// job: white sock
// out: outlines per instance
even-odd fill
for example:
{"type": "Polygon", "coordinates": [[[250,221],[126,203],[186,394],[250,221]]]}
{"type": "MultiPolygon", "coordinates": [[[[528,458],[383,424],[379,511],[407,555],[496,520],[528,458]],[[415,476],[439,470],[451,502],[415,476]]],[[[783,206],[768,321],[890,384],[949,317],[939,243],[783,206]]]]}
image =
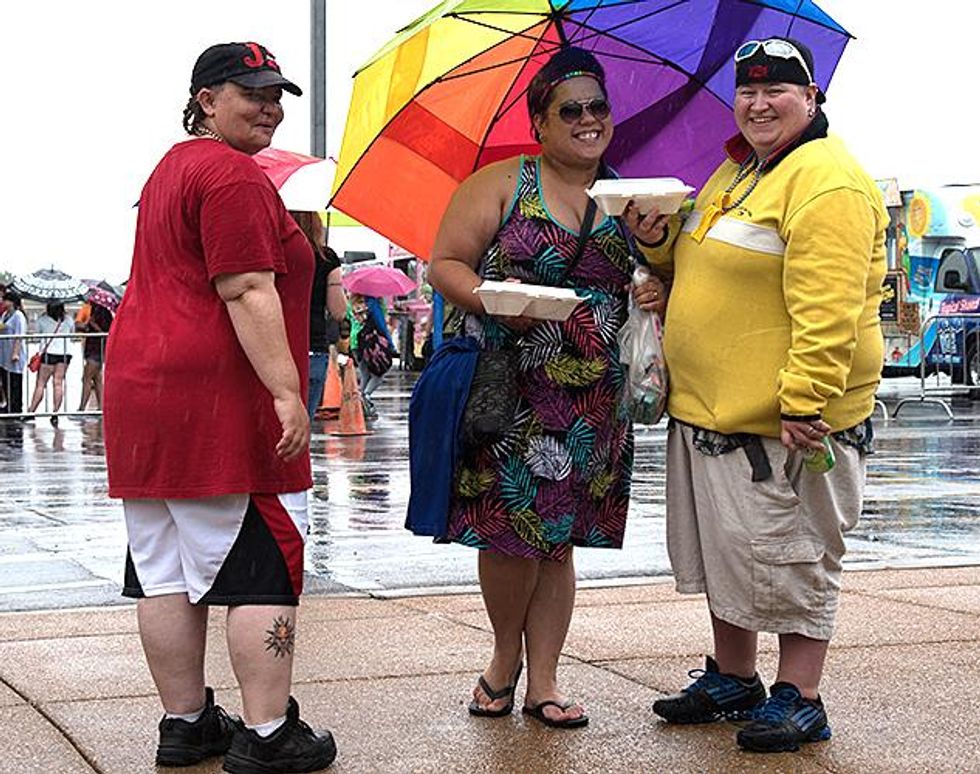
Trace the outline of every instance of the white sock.
{"type": "Polygon", "coordinates": [[[262,724],[252,725],[246,725],[246,727],[255,732],[261,737],[265,738],[269,736],[273,733],[286,722],[286,715],[279,718],[262,724]]]}
{"type": "Polygon", "coordinates": [[[206,708],[206,704],[198,711],[186,714],[178,714],[166,712],[165,717],[169,719],[178,719],[183,720],[189,723],[194,723],[202,716],[206,708]]]}

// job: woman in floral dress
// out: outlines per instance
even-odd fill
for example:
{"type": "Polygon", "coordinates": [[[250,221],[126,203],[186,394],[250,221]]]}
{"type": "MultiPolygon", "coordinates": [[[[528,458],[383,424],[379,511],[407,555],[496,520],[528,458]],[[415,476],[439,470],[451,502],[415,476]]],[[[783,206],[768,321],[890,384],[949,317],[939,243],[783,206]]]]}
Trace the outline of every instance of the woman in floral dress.
{"type": "MultiPolygon", "coordinates": [[[[526,649],[528,672],[524,712],[549,726],[583,727],[589,720],[581,703],[566,700],[558,688],[556,670],[573,609],[575,586],[572,546],[620,548],[629,504],[633,441],[616,338],[627,317],[629,283],[634,266],[628,234],[617,220],[597,214],[579,260],[574,261],[588,201],[585,190],[600,174],[602,156],[614,133],[601,66],[590,53],[565,47],[538,72],[528,89],[528,105],[541,156],[506,159],[478,170],[460,186],[445,215],[435,245],[429,281],[463,313],[463,331],[479,340],[482,350],[516,349],[518,405],[513,424],[498,442],[466,451],[458,467],[449,518],[449,535],[454,541],[480,549],[478,576],[495,637],[494,654],[475,691],[470,713],[494,718],[510,713],[526,649]],[[487,316],[474,290],[485,278],[574,288],[581,301],[564,322],[487,316]]],[[[635,292],[643,308],[662,310],[662,285],[655,279],[635,292]]],[[[634,233],[640,240],[660,224],[654,216],[640,219],[634,233]]]]}

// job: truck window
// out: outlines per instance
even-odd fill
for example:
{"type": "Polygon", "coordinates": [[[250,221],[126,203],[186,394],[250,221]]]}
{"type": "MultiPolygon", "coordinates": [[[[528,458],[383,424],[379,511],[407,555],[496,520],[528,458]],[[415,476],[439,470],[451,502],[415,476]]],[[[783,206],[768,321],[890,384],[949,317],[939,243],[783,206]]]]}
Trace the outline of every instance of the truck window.
{"type": "Polygon", "coordinates": [[[964,251],[969,267],[972,271],[972,276],[976,277],[980,277],[980,247],[975,246],[967,249],[964,251]]]}
{"type": "Polygon", "coordinates": [[[974,273],[970,271],[970,265],[973,261],[973,254],[959,250],[948,250],[944,254],[939,265],[936,280],[936,291],[940,293],[976,294],[977,290],[974,286],[974,273]]]}

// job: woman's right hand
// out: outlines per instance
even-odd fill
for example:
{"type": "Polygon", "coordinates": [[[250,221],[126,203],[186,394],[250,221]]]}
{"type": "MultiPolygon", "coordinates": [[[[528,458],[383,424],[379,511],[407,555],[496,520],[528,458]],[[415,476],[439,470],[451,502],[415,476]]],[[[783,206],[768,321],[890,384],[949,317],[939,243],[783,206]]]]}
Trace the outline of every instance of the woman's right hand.
{"type": "Polygon", "coordinates": [[[280,398],[274,398],[274,408],[282,427],[282,435],[276,447],[276,453],[283,461],[287,462],[295,458],[308,447],[310,436],[310,426],[307,410],[298,394],[290,394],[280,398]]]}

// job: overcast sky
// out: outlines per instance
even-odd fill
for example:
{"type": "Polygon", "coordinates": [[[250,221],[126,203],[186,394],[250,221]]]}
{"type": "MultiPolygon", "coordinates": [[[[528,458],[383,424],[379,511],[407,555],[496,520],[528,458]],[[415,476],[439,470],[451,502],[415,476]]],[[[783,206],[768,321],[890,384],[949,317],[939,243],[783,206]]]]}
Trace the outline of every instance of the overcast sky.
{"type": "MultiPolygon", "coordinates": [[[[309,85],[309,3],[305,0],[139,0],[52,0],[0,3],[0,27],[4,32],[7,108],[1,136],[4,152],[0,233],[0,269],[20,273],[52,265],[79,276],[125,280],[129,269],[135,213],[132,207],[147,176],[166,149],[182,136],[180,120],[194,58],[209,44],[233,40],[258,40],[275,53],[285,75],[305,88],[309,85]]],[[[846,51],[828,93],[827,111],[832,126],[875,177],[897,177],[904,185],[926,182],[980,182],[980,98],[977,83],[977,38],[980,4],[971,0],[818,0],[818,4],[857,36],[846,51]]],[[[328,154],[337,155],[349,100],[351,75],[395,31],[434,4],[434,0],[327,0],[328,154]]],[[[275,137],[276,147],[309,152],[309,100],[285,95],[286,118],[275,137]]]]}

